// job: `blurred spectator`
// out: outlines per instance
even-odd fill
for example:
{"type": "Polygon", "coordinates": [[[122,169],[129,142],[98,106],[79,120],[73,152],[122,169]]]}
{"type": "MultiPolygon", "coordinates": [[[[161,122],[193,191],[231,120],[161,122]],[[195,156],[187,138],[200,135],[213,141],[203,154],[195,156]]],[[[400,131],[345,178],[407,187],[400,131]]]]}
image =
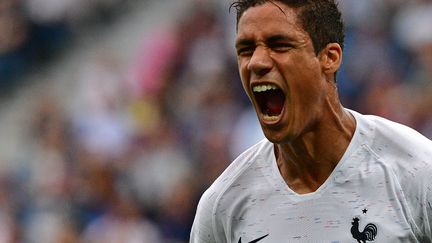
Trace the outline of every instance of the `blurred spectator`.
{"type": "Polygon", "coordinates": [[[155,129],[144,145],[144,147],[138,147],[139,150],[130,162],[126,172],[130,187],[135,193],[141,204],[153,210],[157,210],[159,204],[164,201],[171,200],[172,195],[176,189],[176,185],[186,177],[190,173],[191,165],[186,154],[185,154],[174,130],[166,125],[165,121],[160,121],[161,125],[155,129]]]}
{"type": "Polygon", "coordinates": [[[135,96],[140,97],[147,96],[155,98],[159,96],[163,89],[165,89],[168,82],[168,77],[167,73],[169,73],[172,64],[172,60],[176,58],[179,49],[178,36],[171,30],[164,31],[160,30],[156,33],[152,33],[152,37],[145,40],[141,47],[130,71],[129,86],[130,92],[135,96]]]}
{"type": "Polygon", "coordinates": [[[98,56],[95,60],[90,60],[82,69],[77,76],[77,93],[72,116],[72,121],[75,137],[77,140],[87,152],[92,153],[109,158],[119,158],[124,154],[128,147],[129,133],[129,122],[126,113],[126,93],[124,87],[122,86],[124,81],[120,70],[115,58],[106,54],[98,56]]]}
{"type": "Polygon", "coordinates": [[[0,178],[0,242],[16,242],[17,238],[18,228],[17,221],[15,216],[16,210],[13,199],[11,196],[13,193],[11,190],[11,182],[9,176],[5,175],[1,175],[0,178]]]}
{"type": "Polygon", "coordinates": [[[71,228],[69,216],[65,213],[63,209],[59,208],[49,208],[51,209],[39,210],[31,214],[31,215],[26,223],[24,230],[24,237],[22,242],[43,243],[56,243],[60,242],[69,243],[78,243],[78,235],[75,228],[71,228]]]}
{"type": "Polygon", "coordinates": [[[32,48],[29,42],[30,38],[30,30],[29,23],[22,12],[19,2],[14,0],[2,0],[0,3],[0,87],[2,91],[12,85],[22,71],[29,67],[29,61],[31,58],[31,50],[32,48]]]}
{"type": "Polygon", "coordinates": [[[104,214],[92,221],[90,223],[84,231],[83,236],[83,242],[88,243],[116,243],[120,242],[125,243],[149,243],[162,242],[162,240],[158,228],[152,223],[146,220],[140,212],[136,204],[131,200],[127,198],[115,198],[110,202],[108,210],[104,214]]]}
{"type": "Polygon", "coordinates": [[[163,242],[176,243],[185,242],[189,237],[194,214],[198,199],[198,192],[196,186],[192,180],[188,179],[180,182],[174,186],[175,188],[170,198],[161,202],[160,205],[161,210],[157,218],[157,221],[164,236],[163,242]]]}
{"type": "Polygon", "coordinates": [[[265,138],[260,125],[256,117],[256,113],[254,109],[250,108],[244,110],[238,117],[238,121],[234,124],[230,144],[230,149],[231,161],[237,157],[244,151],[261,140],[265,138]]]}
{"type": "Polygon", "coordinates": [[[432,110],[429,108],[432,101],[430,93],[432,89],[432,32],[429,25],[432,24],[432,2],[428,1],[419,1],[418,3],[409,5],[405,8],[400,9],[395,18],[395,24],[394,29],[397,40],[413,57],[413,63],[409,74],[407,80],[409,86],[411,95],[410,100],[417,106],[411,107],[410,114],[412,118],[411,124],[417,128],[430,138],[432,138],[432,132],[431,128],[432,118],[432,110]]]}

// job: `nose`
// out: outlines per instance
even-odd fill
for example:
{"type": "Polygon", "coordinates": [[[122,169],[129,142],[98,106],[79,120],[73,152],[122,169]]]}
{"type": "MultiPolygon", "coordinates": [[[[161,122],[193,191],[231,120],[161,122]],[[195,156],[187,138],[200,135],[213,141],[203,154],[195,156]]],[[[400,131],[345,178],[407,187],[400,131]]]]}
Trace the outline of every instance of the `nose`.
{"type": "Polygon", "coordinates": [[[273,61],[270,55],[269,50],[269,49],[264,46],[257,46],[254,51],[250,60],[248,64],[248,69],[255,74],[261,76],[267,73],[272,69],[273,65],[273,61]]]}

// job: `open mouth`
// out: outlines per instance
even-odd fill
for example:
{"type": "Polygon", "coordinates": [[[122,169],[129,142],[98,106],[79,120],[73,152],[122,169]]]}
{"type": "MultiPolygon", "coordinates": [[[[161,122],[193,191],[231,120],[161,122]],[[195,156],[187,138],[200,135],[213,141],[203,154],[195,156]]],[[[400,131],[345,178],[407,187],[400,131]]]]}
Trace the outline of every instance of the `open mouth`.
{"type": "Polygon", "coordinates": [[[253,87],[253,91],[255,99],[256,100],[260,110],[264,117],[264,119],[271,120],[277,120],[281,114],[284,106],[285,100],[285,95],[282,90],[275,85],[271,84],[264,85],[257,85],[253,87]]]}

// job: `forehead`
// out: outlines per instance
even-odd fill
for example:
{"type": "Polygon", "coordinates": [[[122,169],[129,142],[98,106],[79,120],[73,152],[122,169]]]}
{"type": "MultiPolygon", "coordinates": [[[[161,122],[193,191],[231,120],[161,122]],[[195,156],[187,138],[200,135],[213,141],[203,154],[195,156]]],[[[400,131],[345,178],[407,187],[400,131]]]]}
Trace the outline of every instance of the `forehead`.
{"type": "Polygon", "coordinates": [[[261,31],[276,32],[282,31],[285,32],[304,31],[298,19],[297,14],[297,10],[279,2],[266,2],[266,3],[252,7],[251,7],[244,12],[239,20],[238,25],[238,29],[237,34],[238,36],[259,30],[261,31]]]}

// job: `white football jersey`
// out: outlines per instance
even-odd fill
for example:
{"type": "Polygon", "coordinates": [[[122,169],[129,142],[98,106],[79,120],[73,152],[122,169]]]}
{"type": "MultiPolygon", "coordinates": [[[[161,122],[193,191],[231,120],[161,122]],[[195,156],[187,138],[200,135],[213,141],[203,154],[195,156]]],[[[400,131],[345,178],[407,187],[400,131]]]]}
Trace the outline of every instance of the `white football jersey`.
{"type": "Polygon", "coordinates": [[[300,195],[290,189],[279,172],[274,155],[274,145],[266,139],[246,151],[235,160],[203,195],[198,206],[190,238],[190,243],[257,243],[310,242],[381,242],[432,242],[431,228],[432,222],[432,142],[412,129],[376,116],[366,116],[350,110],[357,122],[355,134],[343,157],[329,177],[319,189],[312,193],[300,195]]]}

